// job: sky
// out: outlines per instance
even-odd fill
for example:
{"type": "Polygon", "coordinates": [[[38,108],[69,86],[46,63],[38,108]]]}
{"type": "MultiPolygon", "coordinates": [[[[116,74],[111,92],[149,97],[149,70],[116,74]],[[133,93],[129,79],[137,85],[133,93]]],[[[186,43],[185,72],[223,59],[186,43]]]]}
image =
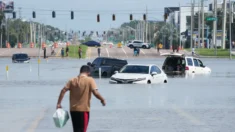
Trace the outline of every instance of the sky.
{"type": "Polygon", "coordinates": [[[155,21],[163,20],[164,7],[176,7],[180,5],[183,6],[190,6],[191,0],[99,0],[101,1],[95,0],[14,0],[15,4],[15,10],[17,13],[17,17],[19,17],[19,7],[21,7],[21,17],[25,19],[40,22],[45,24],[54,26],[67,31],[71,30],[76,31],[97,31],[102,32],[111,28],[115,28],[120,26],[123,22],[129,22],[129,15],[133,13],[133,19],[137,19],[139,20],[143,18],[143,14],[146,13],[146,8],[148,12],[148,19],[151,20],[157,20],[155,21]],[[74,12],[74,20],[70,20],[70,12],[72,9],[74,12]],[[56,11],[56,18],[52,18],[52,10],[56,11]],[[32,13],[34,10],[36,13],[36,19],[32,19],[32,13]],[[96,17],[100,13],[100,23],[97,23],[96,17]],[[112,21],[112,14],[116,14],[116,21],[112,21]]]}

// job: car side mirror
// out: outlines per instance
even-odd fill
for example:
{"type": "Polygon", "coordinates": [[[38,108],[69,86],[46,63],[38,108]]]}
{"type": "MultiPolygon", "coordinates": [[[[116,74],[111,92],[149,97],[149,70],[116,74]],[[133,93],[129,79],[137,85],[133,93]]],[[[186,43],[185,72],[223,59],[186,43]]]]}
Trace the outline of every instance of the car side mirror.
{"type": "Polygon", "coordinates": [[[151,74],[152,76],[157,75],[157,72],[152,72],[151,74]]]}
{"type": "Polygon", "coordinates": [[[91,63],[89,62],[86,64],[89,66],[91,66],[91,63]]]}
{"type": "Polygon", "coordinates": [[[117,71],[113,72],[116,74],[119,72],[117,71]]]}

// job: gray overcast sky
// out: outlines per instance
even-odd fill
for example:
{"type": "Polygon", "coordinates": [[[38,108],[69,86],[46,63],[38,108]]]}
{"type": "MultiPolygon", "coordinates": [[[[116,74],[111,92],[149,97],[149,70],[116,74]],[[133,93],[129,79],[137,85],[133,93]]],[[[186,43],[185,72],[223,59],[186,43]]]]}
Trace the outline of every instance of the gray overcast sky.
{"type": "MultiPolygon", "coordinates": [[[[164,7],[170,7],[179,6],[180,3],[183,7],[190,4],[191,0],[99,0],[101,1],[93,0],[35,0],[15,0],[15,10],[18,11],[18,7],[22,7],[21,11],[22,17],[28,19],[32,19],[32,11],[35,10],[36,12],[37,18],[32,21],[42,22],[46,24],[61,28],[61,29],[65,30],[73,29],[71,30],[92,31],[103,31],[108,29],[111,27],[118,27],[124,22],[129,22],[129,14],[133,12],[134,19],[142,19],[142,15],[146,10],[146,5],[149,10],[149,14],[148,18],[152,20],[163,20],[163,15],[164,7]],[[78,10],[74,12],[75,18],[74,20],[70,20],[70,10],[78,10]],[[62,10],[56,12],[56,17],[54,20],[51,16],[51,10],[62,10]],[[101,21],[100,23],[96,23],[96,16],[99,12],[101,21]],[[112,13],[116,14],[116,21],[112,21],[112,13]]],[[[17,12],[17,18],[19,15],[17,12]]]]}

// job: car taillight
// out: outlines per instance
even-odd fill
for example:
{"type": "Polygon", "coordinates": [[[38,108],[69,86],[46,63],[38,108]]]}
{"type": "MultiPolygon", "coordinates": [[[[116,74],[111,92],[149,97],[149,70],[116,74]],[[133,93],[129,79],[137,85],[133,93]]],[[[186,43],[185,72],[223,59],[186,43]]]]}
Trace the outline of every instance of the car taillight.
{"type": "Polygon", "coordinates": [[[186,65],[185,70],[189,70],[189,67],[187,66],[186,65]]]}

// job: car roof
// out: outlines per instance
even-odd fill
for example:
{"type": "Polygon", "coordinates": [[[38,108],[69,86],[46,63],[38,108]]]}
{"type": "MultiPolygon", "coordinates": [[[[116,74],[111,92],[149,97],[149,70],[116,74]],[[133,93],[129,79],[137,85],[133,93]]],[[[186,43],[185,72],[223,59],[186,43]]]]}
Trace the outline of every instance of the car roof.
{"type": "Polygon", "coordinates": [[[126,65],[135,66],[154,66],[152,65],[156,66],[158,65],[152,64],[128,64],[126,65]]]}
{"type": "Polygon", "coordinates": [[[127,60],[115,58],[107,57],[97,57],[96,60],[97,58],[104,59],[111,59],[118,60],[127,61],[127,60]]]}
{"type": "Polygon", "coordinates": [[[26,53],[15,53],[12,55],[21,55],[19,54],[29,55],[26,53]]]}

